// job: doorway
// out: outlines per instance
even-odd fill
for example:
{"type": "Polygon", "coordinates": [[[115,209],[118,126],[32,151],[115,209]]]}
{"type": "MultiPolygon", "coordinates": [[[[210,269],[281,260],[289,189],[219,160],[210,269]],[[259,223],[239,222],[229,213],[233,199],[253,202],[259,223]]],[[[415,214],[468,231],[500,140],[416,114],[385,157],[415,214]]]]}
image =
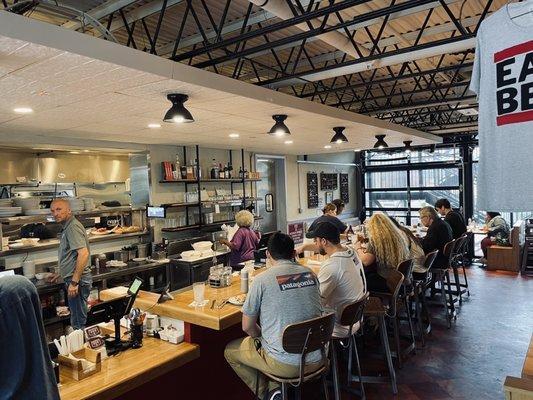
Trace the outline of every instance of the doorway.
{"type": "Polygon", "coordinates": [[[259,215],[264,218],[258,221],[263,233],[279,230],[285,233],[287,224],[286,219],[286,190],[285,157],[281,156],[255,155],[256,165],[256,171],[260,172],[261,181],[257,183],[257,197],[261,200],[257,202],[259,215]]]}

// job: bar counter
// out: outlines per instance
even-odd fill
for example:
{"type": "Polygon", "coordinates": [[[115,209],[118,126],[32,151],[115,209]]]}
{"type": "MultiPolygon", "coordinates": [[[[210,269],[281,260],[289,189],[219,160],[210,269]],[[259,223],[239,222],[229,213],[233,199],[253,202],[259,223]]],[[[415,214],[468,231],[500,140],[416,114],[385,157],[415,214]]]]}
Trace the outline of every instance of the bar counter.
{"type": "Polygon", "coordinates": [[[157,339],[146,337],[143,341],[143,347],[139,349],[130,349],[102,361],[102,367],[101,371],[79,382],[67,376],[61,375],[60,395],[62,400],[99,399],[112,399],[117,398],[127,392],[176,369],[198,358],[200,354],[199,346],[184,342],[176,345],[157,339]]]}

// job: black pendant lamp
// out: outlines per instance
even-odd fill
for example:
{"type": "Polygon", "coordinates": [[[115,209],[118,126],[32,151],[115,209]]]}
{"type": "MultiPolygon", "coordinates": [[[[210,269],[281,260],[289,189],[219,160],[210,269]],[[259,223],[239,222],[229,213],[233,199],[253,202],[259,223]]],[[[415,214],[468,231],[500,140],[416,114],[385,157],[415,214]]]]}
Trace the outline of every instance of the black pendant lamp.
{"type": "Polygon", "coordinates": [[[185,123],[190,123],[195,121],[191,113],[185,108],[184,104],[188,99],[188,95],[182,94],[168,94],[167,99],[172,102],[172,106],[166,113],[164,117],[164,122],[185,123]]]}
{"type": "Polygon", "coordinates": [[[412,149],[411,145],[412,141],[408,140],[409,141],[403,141],[403,142],[405,146],[404,151],[408,153],[411,153],[412,149]]]}
{"type": "Polygon", "coordinates": [[[287,115],[273,115],[272,118],[274,119],[275,123],[269,131],[268,134],[276,136],[282,136],[289,135],[291,134],[289,128],[285,125],[284,121],[287,119],[287,115]]]}
{"type": "Polygon", "coordinates": [[[343,134],[345,127],[334,127],[333,129],[335,133],[330,142],[338,144],[347,143],[348,141],[347,137],[343,134]]]}
{"type": "Polygon", "coordinates": [[[386,135],[375,135],[375,137],[377,140],[374,146],[375,150],[376,148],[379,149],[388,148],[388,144],[386,143],[384,139],[386,135]]]}

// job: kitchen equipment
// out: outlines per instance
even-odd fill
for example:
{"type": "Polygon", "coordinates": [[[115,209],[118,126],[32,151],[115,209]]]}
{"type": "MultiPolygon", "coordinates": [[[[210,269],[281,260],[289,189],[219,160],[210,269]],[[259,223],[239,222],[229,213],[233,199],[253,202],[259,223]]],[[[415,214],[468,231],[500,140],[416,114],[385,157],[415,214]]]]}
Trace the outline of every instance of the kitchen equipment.
{"type": "Polygon", "coordinates": [[[152,259],[157,260],[162,260],[166,258],[166,251],[162,250],[157,250],[159,251],[154,251],[152,255],[152,259]]]}
{"type": "Polygon", "coordinates": [[[221,238],[222,239],[227,239],[227,232],[222,230],[221,231],[213,232],[211,234],[211,238],[214,245],[213,244],[214,251],[225,251],[227,250],[226,246],[220,243],[221,238]]]}
{"type": "Polygon", "coordinates": [[[36,197],[14,197],[13,200],[14,205],[18,207],[21,207],[23,213],[24,212],[28,210],[32,210],[39,209],[40,202],[40,198],[36,197]]]}
{"type": "Polygon", "coordinates": [[[198,242],[192,243],[192,246],[194,250],[202,252],[205,252],[212,249],[212,247],[213,243],[209,241],[202,241],[198,242]]]}
{"type": "Polygon", "coordinates": [[[157,315],[147,315],[146,320],[146,331],[148,336],[153,336],[155,332],[159,330],[159,316],[157,315]]]}
{"type": "MultiPolygon", "coordinates": [[[[119,252],[119,259],[115,258],[115,260],[120,261],[124,262],[122,263],[127,263],[129,259],[129,254],[130,254],[128,250],[122,250],[119,252]]],[[[117,252],[115,252],[115,256],[117,254],[117,252]]]]}
{"type": "Polygon", "coordinates": [[[50,239],[56,236],[42,223],[30,223],[22,226],[21,228],[21,232],[20,236],[23,238],[29,238],[50,239]]]}
{"type": "Polygon", "coordinates": [[[137,256],[140,258],[146,258],[148,255],[149,244],[138,244],[137,247],[137,252],[138,252],[137,256]]]}
{"type": "Polygon", "coordinates": [[[23,275],[29,279],[30,279],[34,278],[35,274],[35,262],[33,261],[24,261],[22,264],[23,271],[23,275]]]}
{"type": "Polygon", "coordinates": [[[214,213],[210,212],[209,213],[205,213],[203,214],[204,218],[204,223],[207,224],[212,224],[214,221],[214,213]]]}

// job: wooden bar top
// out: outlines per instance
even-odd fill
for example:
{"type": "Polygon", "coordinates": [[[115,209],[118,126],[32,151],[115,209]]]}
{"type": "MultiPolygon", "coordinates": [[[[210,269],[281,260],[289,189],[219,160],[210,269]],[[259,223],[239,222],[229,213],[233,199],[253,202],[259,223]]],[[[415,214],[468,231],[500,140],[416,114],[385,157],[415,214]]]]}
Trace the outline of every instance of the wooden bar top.
{"type": "Polygon", "coordinates": [[[117,398],[126,392],[200,357],[200,349],[198,345],[184,342],[177,345],[171,344],[162,340],[146,337],[143,341],[143,347],[139,349],[130,349],[102,361],[102,367],[100,372],[80,381],[61,375],[61,384],[59,387],[61,400],[102,399],[110,399],[117,398]]]}
{"type": "MultiPolygon", "coordinates": [[[[216,330],[222,330],[237,324],[241,324],[242,318],[241,307],[233,305],[228,303],[219,310],[216,306],[229,298],[240,294],[240,277],[233,277],[231,286],[220,288],[212,288],[206,283],[204,298],[210,301],[204,307],[191,307],[194,298],[192,286],[173,292],[172,291],[173,300],[168,300],[162,304],[157,304],[158,295],[149,292],[139,291],[134,306],[156,315],[177,319],[192,324],[216,330]],[[215,307],[211,308],[214,299],[215,307]]],[[[101,290],[100,295],[101,300],[109,300],[120,296],[115,289],[101,290]]]]}

